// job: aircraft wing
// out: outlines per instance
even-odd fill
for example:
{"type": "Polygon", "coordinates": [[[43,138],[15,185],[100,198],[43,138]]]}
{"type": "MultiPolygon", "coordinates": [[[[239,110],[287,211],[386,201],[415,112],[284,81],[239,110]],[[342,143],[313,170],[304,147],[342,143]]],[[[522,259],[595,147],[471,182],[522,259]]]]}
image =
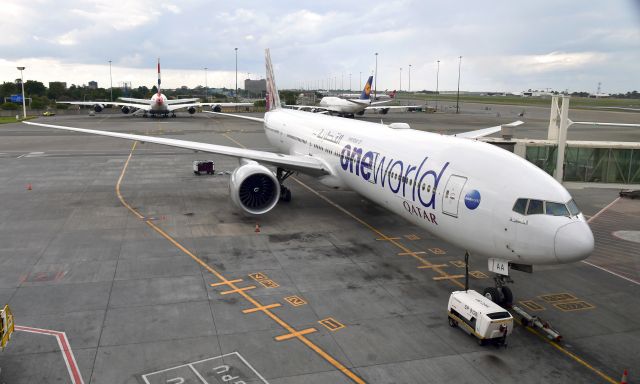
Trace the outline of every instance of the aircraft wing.
{"type": "Polygon", "coordinates": [[[264,122],[264,119],[262,118],[247,116],[235,114],[207,111],[203,111],[203,112],[216,115],[219,115],[232,117],[244,119],[259,122],[264,122]]]}
{"type": "Polygon", "coordinates": [[[150,99],[143,99],[133,98],[119,97],[118,99],[123,101],[126,102],[135,103],[150,104],[150,99]]]}
{"type": "Polygon", "coordinates": [[[400,106],[396,105],[372,105],[365,108],[367,110],[388,109],[397,109],[418,108],[422,108],[426,106],[424,105],[404,105],[400,106]]]}
{"type": "Polygon", "coordinates": [[[149,111],[151,108],[149,103],[146,99],[145,102],[147,104],[141,104],[129,102],[122,102],[118,101],[114,102],[107,102],[85,101],[56,101],[56,104],[65,104],[80,105],[93,106],[97,104],[103,105],[124,106],[149,111]]]}
{"type": "Polygon", "coordinates": [[[147,142],[156,144],[217,154],[252,160],[289,169],[312,174],[329,174],[329,170],[321,161],[314,157],[297,155],[290,155],[233,147],[205,143],[151,136],[87,129],[23,121],[23,123],[30,125],[56,129],[97,135],[111,137],[135,141],[147,142]]]}
{"type": "Polygon", "coordinates": [[[288,108],[298,110],[304,110],[308,109],[312,111],[322,111],[320,112],[316,112],[314,113],[325,114],[331,111],[329,108],[325,107],[317,106],[297,105],[286,105],[285,108],[288,108]]]}
{"type": "MultiPolygon", "coordinates": [[[[498,132],[502,129],[502,125],[500,126],[491,127],[472,131],[451,135],[456,137],[471,138],[477,138],[489,135],[498,132]]],[[[525,123],[519,120],[508,124],[504,126],[515,127],[525,123]]]]}
{"type": "Polygon", "coordinates": [[[171,104],[167,105],[168,111],[173,111],[184,108],[194,107],[211,106],[230,107],[249,106],[253,106],[255,103],[203,103],[197,102],[198,103],[171,104]]]}
{"type": "Polygon", "coordinates": [[[190,103],[197,102],[198,98],[190,98],[188,99],[170,99],[166,100],[166,104],[168,105],[184,103],[190,103]]]}

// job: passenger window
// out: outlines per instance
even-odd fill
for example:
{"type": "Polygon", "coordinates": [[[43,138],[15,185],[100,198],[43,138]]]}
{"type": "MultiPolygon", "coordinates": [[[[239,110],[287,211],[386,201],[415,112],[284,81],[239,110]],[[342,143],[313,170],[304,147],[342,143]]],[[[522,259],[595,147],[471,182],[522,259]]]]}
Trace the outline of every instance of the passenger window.
{"type": "Polygon", "coordinates": [[[530,201],[529,199],[529,204],[527,210],[527,215],[538,214],[542,214],[544,213],[543,206],[543,201],[539,200],[535,200],[531,199],[530,201]]]}
{"type": "Polygon", "coordinates": [[[515,203],[513,207],[513,211],[521,214],[524,215],[526,211],[526,207],[527,205],[528,199],[520,198],[515,203]]]}
{"type": "Polygon", "coordinates": [[[545,207],[546,205],[546,213],[547,215],[558,216],[569,216],[569,212],[564,204],[552,202],[546,202],[545,207]]]}
{"type": "Polygon", "coordinates": [[[568,209],[572,216],[578,215],[580,212],[580,210],[576,204],[574,200],[570,200],[567,204],[568,209]]]}

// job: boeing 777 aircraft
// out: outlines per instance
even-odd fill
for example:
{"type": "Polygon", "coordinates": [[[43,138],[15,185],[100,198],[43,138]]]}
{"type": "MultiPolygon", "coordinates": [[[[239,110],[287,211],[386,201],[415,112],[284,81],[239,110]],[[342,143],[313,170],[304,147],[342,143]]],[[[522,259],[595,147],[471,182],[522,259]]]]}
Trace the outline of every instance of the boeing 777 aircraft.
{"type": "Polygon", "coordinates": [[[317,177],[320,182],[330,187],[351,189],[429,232],[467,251],[469,255],[489,258],[489,270],[496,272],[495,287],[485,288],[485,295],[498,303],[509,303],[514,297],[507,286],[510,268],[531,272],[533,265],[568,263],[585,259],[594,249],[594,237],[584,217],[565,188],[548,174],[526,160],[496,146],[472,139],[500,131],[500,126],[450,136],[413,130],[405,123],[385,124],[346,119],[282,108],[275,82],[269,53],[266,49],[267,101],[268,112],[261,118],[221,113],[215,114],[242,118],[263,123],[266,137],[281,153],[276,153],[167,138],[68,127],[30,122],[26,124],[152,143],[235,157],[240,160],[230,179],[230,198],[238,208],[250,214],[259,215],[270,211],[282,200],[290,200],[292,194],[283,184],[292,173],[298,171],[317,177]],[[275,172],[264,165],[276,166],[275,172]]]}
{"type": "Polygon", "coordinates": [[[371,101],[371,88],[373,76],[370,76],[367,81],[363,90],[358,99],[348,99],[332,96],[326,96],[322,98],[318,106],[311,106],[297,105],[289,107],[296,109],[309,109],[316,112],[321,111],[324,113],[335,114],[346,117],[354,117],[354,115],[363,115],[366,110],[377,110],[384,115],[391,109],[401,109],[414,108],[423,106],[395,106],[383,105],[393,100],[389,100],[374,102],[371,101]]]}
{"type": "Polygon", "coordinates": [[[161,91],[160,60],[158,58],[157,69],[158,80],[157,83],[157,92],[149,99],[126,98],[120,97],[122,101],[110,102],[82,101],[77,101],[65,102],[67,101],[56,102],[60,104],[87,105],[92,106],[95,112],[101,112],[105,105],[113,105],[121,107],[122,113],[127,114],[131,112],[136,113],[142,111],[144,117],[160,115],[166,117],[171,114],[172,118],[176,116],[174,111],[185,108],[190,115],[196,113],[196,107],[206,106],[210,106],[213,111],[220,112],[222,107],[247,106],[252,106],[254,103],[199,103],[197,98],[185,99],[177,99],[171,100],[166,97],[161,91]]]}

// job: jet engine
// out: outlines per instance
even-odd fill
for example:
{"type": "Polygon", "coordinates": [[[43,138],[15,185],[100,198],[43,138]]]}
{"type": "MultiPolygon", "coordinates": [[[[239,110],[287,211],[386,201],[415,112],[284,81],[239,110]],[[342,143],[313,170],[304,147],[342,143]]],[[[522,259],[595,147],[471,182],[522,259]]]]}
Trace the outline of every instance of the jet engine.
{"type": "Polygon", "coordinates": [[[280,194],[280,184],[274,174],[270,170],[254,161],[243,160],[243,164],[232,173],[229,184],[231,199],[235,205],[246,212],[256,215],[263,214],[273,209],[279,200],[280,194]]]}
{"type": "Polygon", "coordinates": [[[385,115],[389,112],[389,108],[382,108],[384,109],[380,109],[379,112],[381,114],[385,115]]]}
{"type": "Polygon", "coordinates": [[[363,109],[362,111],[356,112],[356,115],[360,116],[364,115],[365,111],[363,109]]]}
{"type": "Polygon", "coordinates": [[[127,106],[122,106],[121,110],[123,114],[127,114],[130,113],[131,109],[127,106]]]}
{"type": "Polygon", "coordinates": [[[213,112],[221,112],[222,110],[221,106],[219,105],[212,105],[211,109],[212,109],[213,112]]]}
{"type": "Polygon", "coordinates": [[[189,114],[194,114],[196,112],[196,108],[192,106],[187,109],[187,110],[189,114]]]}
{"type": "Polygon", "coordinates": [[[104,109],[103,105],[99,104],[95,104],[93,107],[94,111],[99,113],[100,112],[104,109]]]}

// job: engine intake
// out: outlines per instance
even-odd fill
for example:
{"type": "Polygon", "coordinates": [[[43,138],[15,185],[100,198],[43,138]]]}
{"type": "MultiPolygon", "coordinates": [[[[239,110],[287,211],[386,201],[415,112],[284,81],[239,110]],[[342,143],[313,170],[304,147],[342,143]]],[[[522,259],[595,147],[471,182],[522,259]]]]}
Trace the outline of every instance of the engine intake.
{"type": "Polygon", "coordinates": [[[127,106],[122,106],[121,110],[123,114],[127,114],[130,113],[131,109],[127,106]]]}
{"type": "Polygon", "coordinates": [[[253,161],[246,161],[246,163],[238,168],[232,173],[230,181],[230,192],[231,198],[234,204],[241,209],[251,214],[259,215],[267,212],[274,208],[278,201],[280,196],[280,185],[275,175],[267,168],[253,161]]]}
{"type": "Polygon", "coordinates": [[[196,108],[192,106],[187,109],[187,110],[189,114],[194,114],[196,112],[196,108]]]}
{"type": "Polygon", "coordinates": [[[103,105],[99,104],[95,104],[93,107],[94,111],[99,113],[100,112],[104,109],[103,105]]]}
{"type": "Polygon", "coordinates": [[[219,105],[213,105],[212,107],[212,111],[215,112],[221,112],[222,110],[221,106],[219,105]]]}

